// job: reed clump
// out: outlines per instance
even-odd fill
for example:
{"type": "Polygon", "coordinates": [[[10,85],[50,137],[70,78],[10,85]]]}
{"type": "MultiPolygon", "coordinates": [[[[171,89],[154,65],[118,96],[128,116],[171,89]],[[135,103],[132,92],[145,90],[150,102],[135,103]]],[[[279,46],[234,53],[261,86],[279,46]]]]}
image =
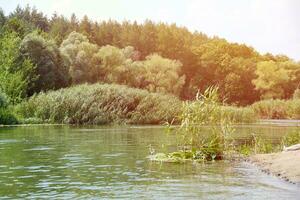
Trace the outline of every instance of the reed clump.
{"type": "Polygon", "coordinates": [[[110,84],[95,84],[91,85],[87,84],[75,86],[72,87],[44,93],[43,92],[35,95],[26,101],[16,106],[16,111],[22,119],[36,119],[33,121],[40,121],[44,123],[86,124],[128,123],[135,124],[160,124],[174,120],[174,116],[177,116],[181,108],[181,102],[176,96],[155,93],[151,93],[145,90],[130,88],[126,86],[110,84]]]}

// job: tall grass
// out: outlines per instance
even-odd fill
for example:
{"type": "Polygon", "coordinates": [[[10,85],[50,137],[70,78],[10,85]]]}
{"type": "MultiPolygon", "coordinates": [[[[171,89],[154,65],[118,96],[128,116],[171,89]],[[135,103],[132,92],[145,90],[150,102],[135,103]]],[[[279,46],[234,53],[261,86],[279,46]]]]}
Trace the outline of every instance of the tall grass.
{"type": "Polygon", "coordinates": [[[52,91],[45,93],[41,93],[32,97],[27,101],[22,103],[16,107],[16,112],[23,118],[39,119],[43,122],[50,123],[86,124],[105,124],[113,122],[118,123],[149,124],[159,124],[173,120],[174,116],[177,116],[180,111],[181,105],[181,101],[174,96],[148,92],[144,90],[130,88],[125,86],[104,84],[94,84],[92,85],[84,84],[54,91],[52,91]]]}
{"type": "Polygon", "coordinates": [[[275,100],[264,100],[254,103],[251,107],[258,116],[262,119],[300,119],[300,99],[281,100],[277,99],[275,100]]]}
{"type": "Polygon", "coordinates": [[[177,135],[177,147],[178,151],[166,154],[161,153],[151,156],[151,159],[157,161],[176,162],[186,160],[195,160],[199,161],[224,159],[223,158],[230,148],[231,142],[231,135],[233,131],[231,124],[232,124],[231,116],[227,114],[218,99],[217,88],[211,87],[206,90],[202,96],[202,94],[198,94],[195,101],[191,102],[185,102],[181,114],[179,117],[181,126],[173,132],[177,135]]]}
{"type": "Polygon", "coordinates": [[[233,123],[253,123],[257,121],[258,120],[258,116],[256,112],[250,107],[242,107],[228,106],[224,106],[222,107],[224,114],[225,112],[227,116],[230,117],[233,123]]]}

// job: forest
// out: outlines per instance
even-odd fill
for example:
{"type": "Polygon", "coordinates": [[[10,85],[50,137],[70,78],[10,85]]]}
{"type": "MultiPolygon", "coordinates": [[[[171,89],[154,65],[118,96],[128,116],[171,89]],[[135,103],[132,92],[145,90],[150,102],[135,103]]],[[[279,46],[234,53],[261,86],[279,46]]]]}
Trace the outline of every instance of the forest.
{"type": "Polygon", "coordinates": [[[251,47],[244,44],[231,43],[222,38],[216,37],[210,37],[201,32],[191,32],[187,28],[161,22],[157,23],[147,20],[142,23],[127,21],[120,22],[112,20],[104,21],[94,21],[85,16],[79,20],[74,13],[69,19],[54,13],[50,18],[36,9],[29,6],[23,8],[19,6],[7,16],[0,8],[0,124],[18,123],[18,118],[38,119],[43,121],[65,123],[102,123],[113,120],[115,115],[119,119],[125,118],[134,123],[159,123],[165,120],[169,120],[171,115],[178,112],[178,104],[183,101],[194,101],[197,92],[202,93],[211,86],[218,87],[219,97],[228,110],[235,108],[239,112],[247,112],[253,116],[253,112],[261,118],[300,118],[300,93],[299,89],[300,73],[300,63],[295,61],[284,55],[261,54],[251,47]],[[73,104],[72,99],[80,96],[80,90],[84,90],[81,99],[72,108],[67,106],[73,104]],[[153,117],[159,119],[143,119],[150,109],[153,117]],[[79,115],[78,111],[86,113],[90,113],[88,118],[79,115]],[[106,113],[111,115],[97,120],[96,117],[106,113]],[[154,115],[158,110],[164,111],[163,114],[154,115]],[[59,116],[60,112],[68,113],[67,116],[59,116]],[[173,104],[175,110],[166,111],[173,104]],[[94,95],[93,99],[87,98],[94,95]],[[86,102],[81,102],[86,98],[86,102]]]}

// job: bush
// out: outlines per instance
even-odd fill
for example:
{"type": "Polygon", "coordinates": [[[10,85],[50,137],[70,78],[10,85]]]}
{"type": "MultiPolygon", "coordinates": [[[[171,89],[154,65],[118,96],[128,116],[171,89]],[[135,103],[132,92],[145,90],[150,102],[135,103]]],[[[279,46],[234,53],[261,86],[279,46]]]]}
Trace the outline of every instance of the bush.
{"type": "Polygon", "coordinates": [[[0,108],[0,124],[3,125],[7,125],[18,124],[18,121],[15,115],[7,109],[3,108],[0,108]]]}
{"type": "Polygon", "coordinates": [[[104,84],[94,84],[92,85],[84,84],[54,91],[52,91],[45,93],[41,93],[32,97],[27,101],[22,103],[16,107],[16,112],[24,118],[31,118],[40,119],[44,122],[49,123],[89,124],[105,124],[113,122],[118,123],[147,124],[158,124],[173,120],[174,116],[177,116],[180,111],[181,105],[181,101],[174,96],[148,92],[144,90],[129,88],[125,86],[104,84]]]}

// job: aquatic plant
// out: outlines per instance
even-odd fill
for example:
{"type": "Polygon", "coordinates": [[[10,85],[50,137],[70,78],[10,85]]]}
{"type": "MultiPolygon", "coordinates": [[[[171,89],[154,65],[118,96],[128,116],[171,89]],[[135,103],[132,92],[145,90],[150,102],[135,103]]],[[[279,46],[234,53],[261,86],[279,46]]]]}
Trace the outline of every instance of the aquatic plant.
{"type": "Polygon", "coordinates": [[[180,119],[180,127],[173,131],[177,139],[177,151],[163,155],[159,154],[151,156],[152,160],[169,162],[172,160],[175,162],[187,160],[195,160],[199,161],[210,160],[217,160],[222,159],[229,151],[232,142],[231,137],[232,132],[234,131],[231,125],[232,121],[231,116],[226,113],[222,107],[218,97],[218,88],[214,87],[210,87],[202,94],[198,93],[195,101],[189,102],[184,102],[181,114],[177,117],[180,119]]]}

